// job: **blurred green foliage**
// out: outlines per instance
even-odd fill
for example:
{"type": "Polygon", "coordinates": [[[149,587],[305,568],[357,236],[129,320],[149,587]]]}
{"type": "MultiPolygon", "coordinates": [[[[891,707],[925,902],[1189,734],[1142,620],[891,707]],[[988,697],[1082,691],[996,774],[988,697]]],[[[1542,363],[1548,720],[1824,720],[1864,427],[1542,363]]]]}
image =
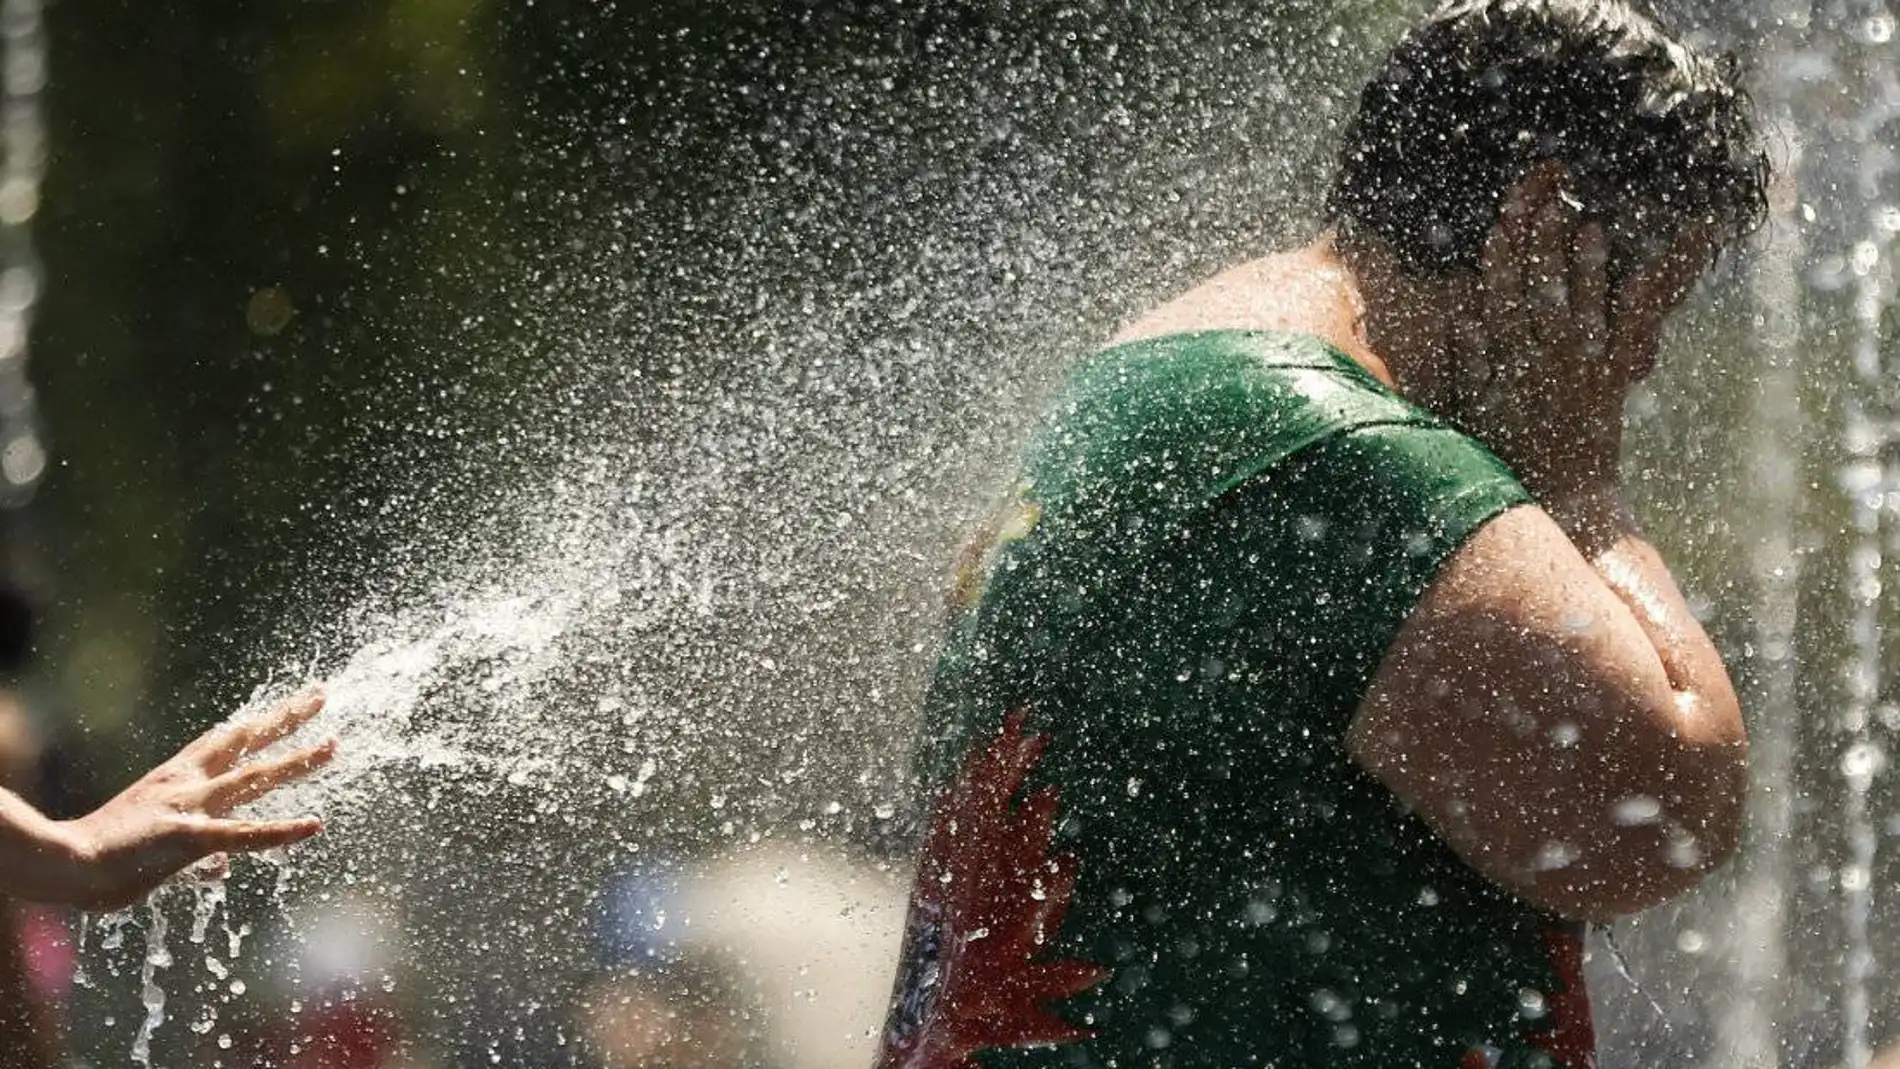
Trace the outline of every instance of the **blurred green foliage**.
{"type": "Polygon", "coordinates": [[[380,487],[375,458],[402,445],[391,414],[425,409],[438,375],[390,329],[399,301],[432,267],[417,250],[433,222],[481,179],[509,127],[511,93],[497,63],[491,6],[481,0],[398,0],[390,3],[271,6],[215,4],[170,10],[116,2],[55,5],[49,12],[55,82],[50,101],[53,155],[39,238],[48,276],[34,359],[57,465],[29,519],[40,536],[48,623],[39,652],[59,710],[108,755],[108,776],[220,714],[244,672],[247,635],[304,583],[356,581],[347,555],[311,554],[312,545],[348,550],[334,538],[380,487]]]}

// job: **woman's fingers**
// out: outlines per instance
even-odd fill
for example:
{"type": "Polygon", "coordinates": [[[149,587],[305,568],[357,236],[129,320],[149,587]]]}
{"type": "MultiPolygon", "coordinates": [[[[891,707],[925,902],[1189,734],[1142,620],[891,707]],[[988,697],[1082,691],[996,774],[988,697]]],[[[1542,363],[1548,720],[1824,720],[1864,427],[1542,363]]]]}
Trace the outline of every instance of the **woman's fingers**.
{"type": "Polygon", "coordinates": [[[1522,306],[1524,293],[1523,258],[1533,229],[1537,207],[1535,186],[1527,179],[1508,194],[1501,221],[1488,234],[1481,252],[1481,269],[1486,299],[1486,315],[1491,318],[1515,315],[1522,306]]]}
{"type": "Polygon", "coordinates": [[[1560,320],[1570,309],[1572,298],[1569,288],[1571,267],[1581,215],[1580,207],[1559,185],[1552,185],[1545,193],[1535,215],[1529,246],[1526,251],[1530,275],[1526,288],[1531,302],[1532,314],[1547,325],[1554,318],[1560,320]]]}
{"type": "Polygon", "coordinates": [[[318,745],[266,760],[257,761],[226,772],[211,781],[205,804],[206,812],[215,815],[222,815],[239,806],[258,799],[285,784],[306,776],[327,764],[336,752],[337,740],[331,739],[318,745]]]}
{"type": "Polygon", "coordinates": [[[265,716],[249,722],[246,726],[244,745],[238,756],[258,751],[281,739],[293,734],[316,717],[324,708],[326,696],[322,688],[313,686],[300,691],[285,700],[265,716]]]}
{"type": "Polygon", "coordinates": [[[1567,260],[1567,238],[1558,232],[1562,225],[1561,185],[1566,172],[1562,165],[1552,162],[1533,167],[1507,194],[1499,222],[1489,234],[1481,251],[1480,266],[1485,296],[1484,313],[1491,342],[1501,357],[1534,365],[1547,307],[1550,265],[1560,258],[1567,260]]]}
{"type": "Polygon", "coordinates": [[[246,853],[288,846],[317,834],[322,828],[322,821],[314,816],[294,819],[265,821],[220,819],[208,820],[196,830],[195,839],[198,849],[205,853],[246,853]]]}
{"type": "Polygon", "coordinates": [[[1593,222],[1584,224],[1578,231],[1570,268],[1569,288],[1573,317],[1581,334],[1584,353],[1590,359],[1600,360],[1607,355],[1610,321],[1611,290],[1608,274],[1609,251],[1607,235],[1602,225],[1593,222]]]}
{"type": "Polygon", "coordinates": [[[220,773],[248,754],[256,752],[294,733],[317,716],[324,707],[325,695],[320,687],[310,687],[296,693],[262,716],[214,729],[186,748],[208,773],[220,773]]]}
{"type": "Polygon", "coordinates": [[[228,853],[217,852],[203,858],[186,869],[186,874],[190,879],[206,882],[218,882],[228,877],[230,870],[230,861],[228,853]]]}

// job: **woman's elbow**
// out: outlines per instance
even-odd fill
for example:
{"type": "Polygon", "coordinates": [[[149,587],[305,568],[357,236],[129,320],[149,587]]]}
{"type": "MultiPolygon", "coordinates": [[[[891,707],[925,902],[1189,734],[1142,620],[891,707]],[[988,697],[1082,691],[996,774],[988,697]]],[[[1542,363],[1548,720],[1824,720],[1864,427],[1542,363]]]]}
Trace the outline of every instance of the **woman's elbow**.
{"type": "Polygon", "coordinates": [[[1578,864],[1546,873],[1536,896],[1546,907],[1576,919],[1602,923],[1645,910],[1690,891],[1734,857],[1741,844],[1748,784],[1747,742],[1739,733],[1726,737],[1703,737],[1676,747],[1652,783],[1635,785],[1612,796],[1606,806],[1596,846],[1578,864]]]}
{"type": "Polygon", "coordinates": [[[1695,868],[1703,877],[1729,860],[1740,847],[1749,785],[1748,746],[1739,707],[1731,690],[1709,697],[1678,696],[1682,726],[1674,734],[1678,743],[1667,779],[1669,804],[1664,807],[1672,829],[1683,844],[1681,853],[1699,858],[1695,868]]]}

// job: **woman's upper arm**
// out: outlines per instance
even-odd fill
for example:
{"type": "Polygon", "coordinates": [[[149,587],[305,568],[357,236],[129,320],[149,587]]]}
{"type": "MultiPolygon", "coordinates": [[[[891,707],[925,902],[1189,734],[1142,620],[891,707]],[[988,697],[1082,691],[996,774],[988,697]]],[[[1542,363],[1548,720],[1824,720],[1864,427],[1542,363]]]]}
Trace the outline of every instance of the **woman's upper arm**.
{"type": "Polygon", "coordinates": [[[1546,514],[1532,506],[1510,509],[1474,532],[1447,561],[1399,630],[1352,722],[1347,745],[1354,760],[1388,786],[1479,872],[1537,905],[1578,919],[1603,920],[1652,905],[1691,887],[1733,851],[1746,781],[1745,750],[1731,692],[1695,693],[1673,688],[1662,658],[1632,613],[1546,514]]]}

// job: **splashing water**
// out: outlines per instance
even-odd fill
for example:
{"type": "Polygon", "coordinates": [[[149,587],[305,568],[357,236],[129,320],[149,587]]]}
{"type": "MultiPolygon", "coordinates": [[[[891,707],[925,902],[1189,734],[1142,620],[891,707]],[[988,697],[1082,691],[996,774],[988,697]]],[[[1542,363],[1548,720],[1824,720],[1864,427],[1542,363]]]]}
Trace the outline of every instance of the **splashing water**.
{"type": "MultiPolygon", "coordinates": [[[[1885,553],[1894,541],[1891,529],[1900,489],[1900,468],[1884,455],[1900,438],[1900,412],[1890,403],[1887,319],[1895,300],[1893,206],[1881,201],[1890,175],[1900,174],[1900,155],[1883,139],[1900,126],[1900,74],[1889,67],[1868,78],[1869,101],[1854,123],[1854,136],[1861,148],[1861,165],[1854,184],[1865,236],[1854,245],[1849,264],[1854,275],[1854,367],[1859,390],[1847,413],[1846,444],[1850,459],[1842,473],[1843,487],[1853,504],[1852,527],[1857,536],[1850,553],[1851,661],[1848,670],[1849,704],[1840,721],[1846,743],[1840,764],[1844,780],[1843,831],[1849,852],[1840,877],[1847,945],[1843,966],[1843,1049],[1846,1069],[1866,1069],[1872,1058],[1870,981],[1878,973],[1871,924],[1879,834],[1868,795],[1885,762],[1877,713],[1883,675],[1881,611],[1885,553]]],[[[1892,14],[1869,4],[1854,20],[1866,45],[1885,46],[1892,36],[1892,14]]]]}
{"type": "MultiPolygon", "coordinates": [[[[798,843],[846,840],[900,867],[909,802],[900,791],[903,737],[934,647],[937,577],[1053,371],[1119,315],[1312,213],[1294,189],[1297,158],[1352,79],[1334,31],[1301,44],[1318,57],[1312,87],[1235,47],[1169,99],[1170,129],[1119,135],[1112,114],[1077,135],[1148,145],[1119,157],[1075,145],[1035,145],[1009,93],[976,93],[942,122],[970,124],[949,140],[973,149],[1012,145],[1004,172],[963,171],[940,145],[914,159],[889,146],[916,110],[881,112],[875,78],[840,86],[873,110],[792,116],[794,131],[836,128],[868,158],[835,168],[877,188],[869,195],[818,165],[785,173],[785,189],[702,206],[677,248],[651,236],[652,204],[590,219],[589,255],[536,277],[518,308],[584,380],[551,391],[577,417],[551,432],[554,473],[498,476],[491,510],[418,516],[372,589],[311,639],[278,642],[277,677],[237,713],[249,716],[301,679],[326,680],[330,706],[310,730],[344,738],[335,767],[260,804],[263,814],[322,813],[326,835],[219,885],[188,885],[85,932],[91,982],[143,1010],[135,1036],[107,1021],[114,1052],[150,1064],[243,1064],[230,1043],[273,982],[275,1004],[317,1005],[304,978],[270,979],[328,935],[299,908],[365,901],[385,912],[394,949],[350,990],[427,989],[417,1033],[442,1037],[468,1061],[507,1062],[568,1040],[560,1005],[592,968],[591,919],[614,872],[634,863],[786,833],[798,843]],[[615,289],[613,263],[631,247],[687,281],[615,289]],[[774,256],[800,259],[798,271],[758,268],[774,256]],[[1229,194],[1266,189],[1266,207],[1229,194]]],[[[1800,851],[1760,869],[1736,936],[1772,948],[1737,967],[1755,1010],[1724,1041],[1753,1065],[1773,1064],[1792,997],[1777,962],[1823,958],[1841,946],[1832,933],[1789,932],[1800,851]]],[[[1771,530],[1755,565],[1771,669],[1761,687],[1777,711],[1796,704],[1794,525],[1771,530]]],[[[1651,927],[1686,956],[1734,910],[1717,898],[1651,927]]],[[[1645,1016],[1687,1012],[1638,940],[1631,955],[1645,1016]]],[[[1855,835],[1878,832],[1869,794],[1879,768],[1858,747],[1842,773],[1863,806],[1840,814],[1855,835]]],[[[997,84],[1050,82],[1041,54],[995,60],[997,84]]],[[[1782,351],[1764,381],[1762,390],[1790,396],[1799,377],[1782,351]]],[[[1867,1006],[1844,1005],[1849,1050],[1864,1049],[1867,1006]]],[[[1782,322],[1766,345],[1793,347],[1801,331],[1782,322]]],[[[1799,436],[1799,413],[1779,412],[1781,442],[1799,436]]],[[[515,427],[500,454],[543,429],[515,427]]],[[[1875,936],[1863,928],[1850,936],[1858,955],[1875,936]]],[[[1106,46],[1093,57],[1119,78],[1106,46]]]]}
{"type": "MultiPolygon", "coordinates": [[[[260,905],[275,913],[293,945],[320,936],[285,910],[349,887],[480,948],[437,940],[413,953],[445,959],[429,983],[455,990],[508,960],[520,990],[567,983],[584,961],[593,903],[615,868],[630,858],[713,841],[756,842],[770,826],[790,824],[812,834],[873,836],[900,824],[894,760],[882,778],[866,774],[878,764],[863,754],[823,750],[845,735],[812,727],[817,710],[747,694],[787,692],[775,678],[792,675],[794,695],[809,673],[788,655],[719,637],[761,616],[733,612],[735,549],[697,531],[691,539],[640,486],[579,481],[541,492],[546,521],[462,539],[472,556],[441,555],[404,593],[352,611],[320,644],[351,651],[339,661],[308,654],[289,662],[233,716],[256,716],[304,679],[321,678],[329,695],[324,714],[283,748],[335,733],[345,742],[331,768],[251,806],[259,816],[321,813],[326,835],[266,861],[264,873],[240,858],[241,881],[270,887],[228,895],[224,885],[181,882],[136,911],[106,918],[91,934],[93,955],[112,959],[128,928],[143,928],[145,953],[137,972],[143,1016],[130,1056],[145,1066],[163,1062],[154,1045],[169,1017],[165,977],[196,976],[189,1033],[205,1037],[247,996],[261,959],[243,957],[231,910],[260,905]],[[737,692],[723,701],[717,679],[676,680],[681,643],[724,651],[742,666],[714,666],[737,692]],[[773,780],[750,790],[724,768],[772,768],[773,780]],[[206,936],[218,915],[224,916],[229,945],[220,948],[206,936]],[[186,912],[191,920],[184,947],[170,943],[186,912]],[[775,721],[805,735],[773,734],[775,721]]],[[[794,598],[793,617],[822,622],[841,599],[794,598]]]]}
{"type": "MultiPolygon", "coordinates": [[[[1288,176],[1312,165],[1322,131],[1304,102],[1332,112],[1353,72],[1335,58],[1378,22],[1288,4],[1298,50],[1254,19],[1236,17],[1216,63],[1190,39],[1156,36],[1138,13],[1106,29],[1088,11],[1050,13],[1072,44],[976,32],[959,47],[892,33],[765,105],[755,131],[715,135],[718,143],[607,145],[592,166],[546,176],[563,221],[521,278],[497,280],[526,347],[549,356],[545,378],[509,384],[523,410],[463,456],[436,456],[383,512],[401,545],[379,556],[369,586],[310,636],[256,636],[276,679],[239,716],[307,678],[327,681],[329,709],[309,730],[343,737],[334,768],[261,804],[265,814],[320,812],[327,833],[261,868],[241,860],[222,908],[191,891],[96,925],[87,945],[101,1020],[116,1019],[135,978],[172,987],[165,1012],[190,1028],[142,1027],[139,1042],[153,1064],[241,1064],[237,1022],[259,1019],[272,974],[303,969],[318,928],[297,910],[365,898],[394,918],[392,979],[425,990],[414,1026],[453,1063],[520,1061],[568,1040],[564,1003],[597,965],[589,933],[609,879],[626,866],[779,836],[796,845],[844,841],[883,866],[902,866],[910,802],[901,790],[904,743],[935,645],[941,578],[1054,371],[1134,307],[1312,216],[1315,195],[1288,176]],[[129,930],[195,931],[212,912],[256,933],[225,947],[174,938],[172,968],[121,967],[129,930]],[[627,169],[679,156],[704,167],[673,199],[628,188],[627,169]],[[1037,114],[1027,87],[1094,84],[1062,118],[1037,114]],[[1261,190],[1213,208],[1189,190],[1261,190]],[[432,496],[434,483],[465,475],[483,491],[432,496]],[[1152,66],[1162,51],[1181,56],[1178,75],[1152,66]]],[[[99,1057],[122,1057],[127,1036],[108,1027],[99,1057]]],[[[284,982],[307,1009],[320,1001],[295,974],[284,982]]],[[[452,330],[443,345],[505,343],[452,330]]]]}

